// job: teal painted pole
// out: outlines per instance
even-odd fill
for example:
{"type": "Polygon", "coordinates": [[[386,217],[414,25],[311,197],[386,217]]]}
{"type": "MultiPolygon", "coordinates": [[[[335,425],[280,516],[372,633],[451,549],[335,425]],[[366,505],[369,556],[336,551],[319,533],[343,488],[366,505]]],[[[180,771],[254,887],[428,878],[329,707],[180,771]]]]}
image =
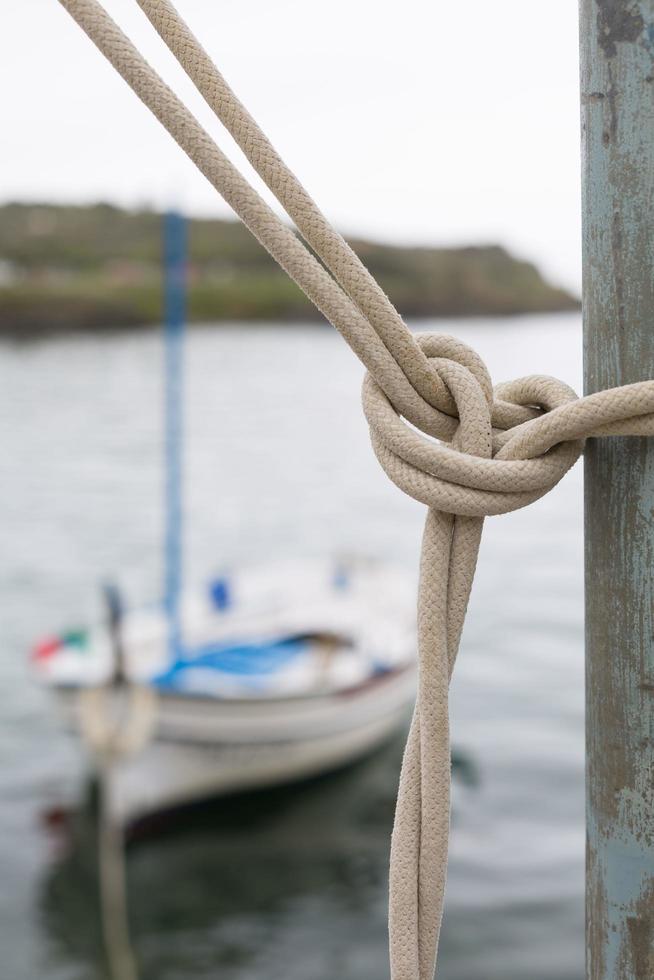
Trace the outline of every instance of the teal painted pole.
{"type": "MultiPolygon", "coordinates": [[[[654,973],[654,439],[616,438],[589,440],[585,456],[587,735],[587,896],[586,900],[587,980],[652,980],[654,973]]],[[[654,0],[580,0],[583,238],[584,365],[586,393],[654,377],[654,0]]]]}
{"type": "Polygon", "coordinates": [[[186,304],[186,224],[184,216],[172,211],[164,215],[164,313],[165,365],[165,604],[169,627],[169,656],[172,663],[178,659],[182,650],[182,634],[180,612],[183,561],[182,478],[183,416],[183,351],[186,304]]]}

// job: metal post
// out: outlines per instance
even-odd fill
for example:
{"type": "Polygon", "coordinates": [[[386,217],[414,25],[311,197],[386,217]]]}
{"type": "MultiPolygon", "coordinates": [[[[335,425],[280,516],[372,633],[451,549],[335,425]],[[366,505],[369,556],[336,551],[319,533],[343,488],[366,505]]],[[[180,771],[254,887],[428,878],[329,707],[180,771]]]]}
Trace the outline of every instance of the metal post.
{"type": "MultiPolygon", "coordinates": [[[[654,971],[654,439],[617,438],[588,441],[585,459],[587,734],[587,978],[595,980],[652,980],[654,971]]],[[[581,0],[581,77],[583,172],[583,268],[585,392],[654,377],[654,0],[581,0]]]]}

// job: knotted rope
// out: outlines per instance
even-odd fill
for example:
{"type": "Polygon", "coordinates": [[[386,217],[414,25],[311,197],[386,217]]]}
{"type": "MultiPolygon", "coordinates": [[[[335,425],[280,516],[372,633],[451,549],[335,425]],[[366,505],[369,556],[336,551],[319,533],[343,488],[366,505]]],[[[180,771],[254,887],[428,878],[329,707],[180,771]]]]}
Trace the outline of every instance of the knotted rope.
{"type": "Polygon", "coordinates": [[[390,951],[392,980],[430,980],[434,972],[445,885],[449,828],[450,753],[447,695],[472,583],[484,516],[517,510],[547,493],[576,461],[588,436],[654,434],[654,381],[608,390],[579,399],[569,387],[549,377],[531,376],[493,388],[485,366],[472,350],[449,336],[414,336],[355,254],[331,226],[227,84],[169,0],[136,0],[208,103],[289,215],[310,249],[272,211],[95,0],[59,0],[257,238],[345,338],[367,369],[362,398],[376,456],[392,481],[429,508],[423,537],[418,605],[419,678],[417,702],[404,756],[391,850],[390,893],[390,951]]]}

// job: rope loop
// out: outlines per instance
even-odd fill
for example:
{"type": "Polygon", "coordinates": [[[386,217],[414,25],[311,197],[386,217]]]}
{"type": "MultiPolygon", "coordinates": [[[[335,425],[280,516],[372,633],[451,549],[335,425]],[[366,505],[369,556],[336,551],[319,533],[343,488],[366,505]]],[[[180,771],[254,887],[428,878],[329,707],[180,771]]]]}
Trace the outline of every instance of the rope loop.
{"type": "Polygon", "coordinates": [[[78,698],[78,720],[85,743],[95,756],[115,760],[136,754],[143,749],[154,733],[157,717],[157,698],[153,687],[132,683],[117,688],[111,685],[94,686],[83,690],[78,698]]]}
{"type": "Polygon", "coordinates": [[[533,457],[529,456],[530,440],[525,436],[545,415],[577,401],[575,392],[561,381],[543,376],[532,376],[500,385],[493,391],[488,373],[480,358],[462,343],[447,337],[422,334],[416,338],[447,387],[459,418],[448,416],[450,437],[446,442],[438,442],[405,421],[369,373],[365,377],[363,388],[363,407],[370,429],[372,445],[378,460],[389,477],[400,489],[431,508],[459,516],[480,517],[501,514],[526,506],[552,489],[578,459],[583,444],[577,439],[563,441],[533,457]],[[516,426],[525,455],[516,457],[512,441],[513,428],[492,432],[492,420],[524,417],[525,409],[531,417],[516,426]]]}

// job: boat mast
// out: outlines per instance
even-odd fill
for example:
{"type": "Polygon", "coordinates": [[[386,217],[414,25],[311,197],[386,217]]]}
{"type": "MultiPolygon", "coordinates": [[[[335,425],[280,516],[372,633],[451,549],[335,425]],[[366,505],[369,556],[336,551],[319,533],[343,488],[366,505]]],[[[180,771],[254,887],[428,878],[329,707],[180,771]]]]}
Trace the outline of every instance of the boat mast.
{"type": "Polygon", "coordinates": [[[175,210],[164,214],[164,250],[165,426],[165,604],[168,621],[168,644],[171,663],[178,659],[182,648],[180,605],[183,554],[182,549],[182,458],[183,426],[182,397],[184,328],[186,309],[186,270],[187,232],[185,218],[175,210]]]}
{"type": "MultiPolygon", "coordinates": [[[[654,560],[654,438],[589,439],[585,456],[587,743],[587,852],[586,893],[587,979],[592,980],[642,980],[654,976],[654,560]]],[[[585,393],[654,377],[654,0],[581,0],[581,100],[582,110],[584,369],[585,393]]]]}

